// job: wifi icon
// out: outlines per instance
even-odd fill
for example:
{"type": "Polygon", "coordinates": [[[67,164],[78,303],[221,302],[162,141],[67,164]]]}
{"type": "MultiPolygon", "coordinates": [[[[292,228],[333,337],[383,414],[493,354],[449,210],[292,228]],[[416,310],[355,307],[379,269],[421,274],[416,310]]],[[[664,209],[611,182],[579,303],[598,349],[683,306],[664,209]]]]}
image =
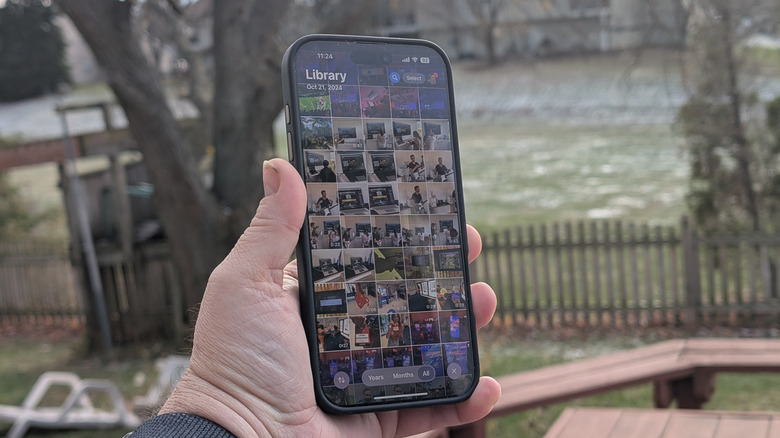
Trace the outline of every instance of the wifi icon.
{"type": "Polygon", "coordinates": [[[416,63],[417,62],[419,58],[417,57],[412,57],[412,61],[416,63]]]}

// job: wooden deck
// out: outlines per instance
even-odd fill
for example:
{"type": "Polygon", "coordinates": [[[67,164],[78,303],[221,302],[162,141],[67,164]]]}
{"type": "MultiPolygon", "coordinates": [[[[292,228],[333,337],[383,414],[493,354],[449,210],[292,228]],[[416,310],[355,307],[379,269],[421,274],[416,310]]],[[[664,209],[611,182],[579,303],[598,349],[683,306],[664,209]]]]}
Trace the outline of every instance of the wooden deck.
{"type": "MultiPolygon", "coordinates": [[[[487,418],[494,418],[529,409],[642,384],[653,383],[653,404],[658,408],[668,408],[676,401],[677,408],[688,409],[700,409],[710,398],[715,389],[717,372],[780,372],[780,340],[764,339],[690,339],[669,341],[590,359],[571,362],[501,377],[502,397],[487,418]]],[[[449,436],[485,437],[485,420],[452,429],[449,436]]]]}
{"type": "Polygon", "coordinates": [[[585,408],[569,408],[564,411],[545,436],[545,438],[732,438],[780,438],[780,413],[763,413],[643,409],[585,408]]]}
{"type": "MultiPolygon", "coordinates": [[[[499,378],[503,394],[491,416],[499,416],[509,413],[649,382],[654,382],[656,407],[668,407],[675,398],[683,403],[696,401],[679,398],[687,395],[681,385],[692,384],[691,392],[700,399],[701,404],[706,402],[714,389],[714,375],[719,372],[780,372],[780,340],[748,339],[692,339],[670,341],[590,359],[567,363],[499,378]]],[[[697,408],[700,406],[682,406],[697,408]]]]}

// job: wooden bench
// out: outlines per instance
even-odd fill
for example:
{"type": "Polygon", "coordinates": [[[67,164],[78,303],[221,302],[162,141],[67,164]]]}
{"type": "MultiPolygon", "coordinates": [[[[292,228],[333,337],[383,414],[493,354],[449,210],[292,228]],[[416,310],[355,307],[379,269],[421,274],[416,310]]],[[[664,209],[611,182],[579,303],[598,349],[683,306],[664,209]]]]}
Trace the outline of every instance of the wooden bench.
{"type": "MultiPolygon", "coordinates": [[[[780,372],[780,340],[752,339],[691,339],[669,341],[590,359],[575,361],[497,378],[502,388],[502,395],[494,409],[486,419],[493,418],[556,403],[652,382],[654,406],[667,409],[675,399],[679,408],[688,409],[700,409],[710,398],[715,388],[715,377],[718,372],[780,372]]],[[[451,437],[485,437],[485,420],[449,430],[451,437]]]]}

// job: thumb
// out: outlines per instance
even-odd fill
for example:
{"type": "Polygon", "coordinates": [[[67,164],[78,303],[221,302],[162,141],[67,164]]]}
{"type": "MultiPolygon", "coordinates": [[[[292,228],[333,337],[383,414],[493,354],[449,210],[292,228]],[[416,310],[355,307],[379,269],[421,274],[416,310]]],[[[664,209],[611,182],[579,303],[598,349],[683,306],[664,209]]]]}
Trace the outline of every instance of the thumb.
{"type": "Polygon", "coordinates": [[[238,258],[241,266],[251,270],[251,272],[241,272],[250,278],[258,279],[258,274],[264,276],[275,271],[281,271],[288,262],[297,242],[306,209],[306,192],[301,177],[293,166],[285,160],[279,158],[263,162],[263,182],[265,194],[250,225],[240,238],[228,258],[238,258]]]}

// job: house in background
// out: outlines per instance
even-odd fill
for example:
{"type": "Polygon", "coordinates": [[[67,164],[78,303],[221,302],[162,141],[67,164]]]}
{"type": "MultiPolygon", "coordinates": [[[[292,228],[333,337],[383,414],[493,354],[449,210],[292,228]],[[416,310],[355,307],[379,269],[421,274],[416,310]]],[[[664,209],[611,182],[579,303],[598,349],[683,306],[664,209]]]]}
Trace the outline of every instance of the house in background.
{"type": "Polygon", "coordinates": [[[100,67],[91,50],[71,20],[64,14],[59,14],[56,19],[57,26],[61,29],[66,48],[66,63],[70,69],[71,78],[74,84],[82,84],[96,82],[106,80],[100,67]]]}
{"type": "MultiPolygon", "coordinates": [[[[430,39],[440,45],[452,59],[487,58],[491,49],[495,57],[537,57],[663,46],[680,47],[685,41],[688,14],[681,0],[524,0],[374,0],[375,6],[370,28],[379,35],[430,39]]],[[[68,17],[63,14],[57,19],[67,43],[67,55],[74,83],[86,83],[104,80],[102,72],[90,50],[68,17]]],[[[164,44],[155,37],[168,23],[147,16],[139,30],[147,35],[143,40],[145,50],[151,54],[161,72],[168,75],[189,68],[173,46],[164,44]]],[[[189,4],[183,10],[186,20],[193,24],[189,44],[193,51],[211,45],[211,18],[212,0],[199,0],[189,4]]]]}
{"type": "Polygon", "coordinates": [[[373,20],[375,29],[382,35],[418,37],[435,41],[454,59],[489,57],[490,47],[497,58],[511,56],[530,57],[619,50],[653,46],[679,46],[684,44],[687,13],[680,0],[656,0],[652,2],[641,0],[528,0],[524,1],[498,0],[383,0],[378,7],[373,20]]]}
{"type": "MultiPolygon", "coordinates": [[[[442,47],[451,59],[488,58],[491,52],[496,59],[510,57],[538,57],[626,50],[648,47],[681,47],[685,44],[688,30],[694,21],[698,3],[704,0],[402,0],[372,0],[374,9],[369,21],[369,34],[430,39],[442,47]]],[[[148,15],[138,28],[145,34],[144,47],[163,74],[178,73],[191,68],[170,43],[164,43],[154,36],[169,33],[170,23],[148,15]]],[[[68,45],[68,57],[75,83],[91,82],[102,79],[101,72],[90,51],[68,18],[63,16],[59,19],[68,45]]],[[[214,0],[189,1],[182,11],[191,32],[187,46],[194,51],[205,51],[212,45],[212,23],[210,14],[214,0]]],[[[757,11],[763,3],[769,4],[775,0],[755,0],[757,11]]],[[[778,20],[772,19],[773,27],[763,32],[775,33],[778,20]]]]}

